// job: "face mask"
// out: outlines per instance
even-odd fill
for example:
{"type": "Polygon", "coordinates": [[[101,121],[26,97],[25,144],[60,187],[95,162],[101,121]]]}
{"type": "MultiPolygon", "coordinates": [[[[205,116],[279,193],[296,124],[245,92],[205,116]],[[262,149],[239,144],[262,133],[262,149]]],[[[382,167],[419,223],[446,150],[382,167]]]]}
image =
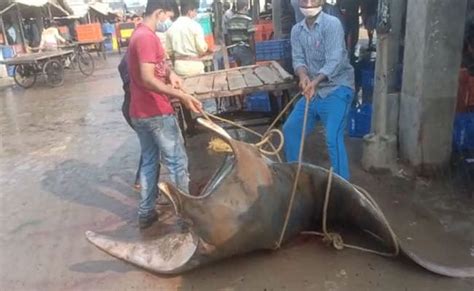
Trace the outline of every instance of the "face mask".
{"type": "Polygon", "coordinates": [[[156,26],[156,30],[159,32],[166,32],[166,31],[172,24],[172,23],[171,19],[167,19],[166,21],[162,22],[159,21],[156,26]]]}
{"type": "Polygon", "coordinates": [[[306,17],[313,17],[320,13],[322,9],[321,5],[320,7],[314,8],[300,8],[301,13],[306,17]]]}

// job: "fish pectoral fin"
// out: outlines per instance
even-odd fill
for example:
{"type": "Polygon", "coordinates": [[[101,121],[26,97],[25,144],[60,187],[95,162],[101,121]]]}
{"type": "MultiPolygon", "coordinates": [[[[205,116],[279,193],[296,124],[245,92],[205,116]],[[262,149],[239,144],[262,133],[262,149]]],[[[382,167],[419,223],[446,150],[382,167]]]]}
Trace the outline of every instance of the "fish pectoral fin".
{"type": "Polygon", "coordinates": [[[111,237],[95,233],[90,230],[85,233],[87,240],[105,252],[115,257],[144,268],[158,273],[171,274],[178,273],[187,269],[187,264],[196,252],[198,245],[198,241],[191,232],[181,233],[170,233],[156,239],[147,241],[136,241],[130,242],[118,241],[111,237]]]}

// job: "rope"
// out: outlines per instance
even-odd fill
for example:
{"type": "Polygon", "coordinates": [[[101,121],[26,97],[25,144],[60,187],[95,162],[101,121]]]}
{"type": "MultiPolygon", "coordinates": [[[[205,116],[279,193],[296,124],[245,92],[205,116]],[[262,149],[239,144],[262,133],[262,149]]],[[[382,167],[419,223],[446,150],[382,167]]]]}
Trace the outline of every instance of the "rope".
{"type": "Polygon", "coordinates": [[[283,240],[291,214],[292,209],[297,188],[299,178],[301,170],[304,147],[307,120],[309,109],[309,100],[306,100],[304,115],[301,140],[299,151],[297,170],[296,172],[292,190],[290,198],[289,204],[285,218],[284,224],[278,241],[276,245],[276,249],[279,249],[283,240]]]}
{"type": "Polygon", "coordinates": [[[389,231],[394,248],[393,252],[383,252],[354,245],[345,243],[342,237],[339,233],[332,232],[328,232],[327,227],[327,213],[332,184],[333,169],[331,166],[329,173],[323,209],[322,220],[322,228],[323,232],[307,231],[302,232],[301,234],[322,236],[324,242],[332,244],[335,249],[340,250],[347,248],[388,257],[396,257],[400,253],[398,241],[394,232],[378,205],[366,190],[356,185],[353,185],[354,190],[366,198],[368,201],[374,208],[377,213],[382,219],[383,222],[389,231]]]}
{"type": "Polygon", "coordinates": [[[207,112],[203,110],[200,112],[203,114],[204,118],[213,123],[213,119],[226,123],[246,131],[258,137],[262,140],[254,144],[259,150],[263,154],[271,156],[276,156],[278,161],[282,162],[280,154],[284,144],[284,137],[282,132],[274,127],[277,123],[301,94],[301,92],[294,95],[282,110],[273,121],[264,134],[261,134],[253,130],[238,123],[218,116],[207,112]],[[279,136],[280,142],[277,148],[271,141],[271,137],[275,134],[279,136]],[[264,148],[266,144],[271,147],[271,151],[265,150],[264,148]]]}

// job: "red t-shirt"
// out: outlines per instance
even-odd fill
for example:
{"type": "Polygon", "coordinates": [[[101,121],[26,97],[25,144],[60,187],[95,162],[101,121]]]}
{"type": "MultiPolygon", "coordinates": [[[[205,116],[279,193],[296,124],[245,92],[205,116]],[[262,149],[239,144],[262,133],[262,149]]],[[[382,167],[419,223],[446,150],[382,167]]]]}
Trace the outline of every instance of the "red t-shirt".
{"type": "Polygon", "coordinates": [[[155,64],[155,77],[166,83],[167,66],[165,56],[165,52],[159,39],[150,28],[143,24],[139,24],[130,39],[128,50],[128,68],[130,79],[130,89],[131,93],[130,114],[131,118],[146,118],[150,117],[170,114],[175,113],[169,99],[166,95],[151,91],[143,86],[140,73],[140,63],[150,63],[155,64]]]}

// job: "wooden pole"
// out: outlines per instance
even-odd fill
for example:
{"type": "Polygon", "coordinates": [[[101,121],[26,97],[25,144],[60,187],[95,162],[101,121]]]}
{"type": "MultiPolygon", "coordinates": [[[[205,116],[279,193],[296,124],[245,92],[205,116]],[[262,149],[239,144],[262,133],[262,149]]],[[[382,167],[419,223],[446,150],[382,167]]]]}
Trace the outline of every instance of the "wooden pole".
{"type": "MultiPolygon", "coordinates": [[[[282,35],[281,14],[282,16],[281,5],[281,0],[273,0],[272,3],[272,13],[274,37],[276,39],[280,39],[282,35]]],[[[289,11],[285,11],[286,14],[289,11]]],[[[287,0],[282,0],[285,1],[289,1],[287,0]]]]}
{"type": "Polygon", "coordinates": [[[4,40],[4,44],[8,46],[9,45],[8,40],[6,33],[5,26],[3,20],[3,16],[0,15],[0,24],[2,28],[2,32],[4,40]]]}
{"type": "Polygon", "coordinates": [[[22,40],[22,46],[25,53],[26,51],[26,40],[23,27],[23,23],[20,9],[18,3],[16,3],[17,12],[17,16],[19,24],[20,32],[22,40]]]}
{"type": "Polygon", "coordinates": [[[253,15],[252,14],[254,21],[254,23],[258,23],[260,11],[260,1],[258,0],[254,0],[254,4],[253,15]]]}

